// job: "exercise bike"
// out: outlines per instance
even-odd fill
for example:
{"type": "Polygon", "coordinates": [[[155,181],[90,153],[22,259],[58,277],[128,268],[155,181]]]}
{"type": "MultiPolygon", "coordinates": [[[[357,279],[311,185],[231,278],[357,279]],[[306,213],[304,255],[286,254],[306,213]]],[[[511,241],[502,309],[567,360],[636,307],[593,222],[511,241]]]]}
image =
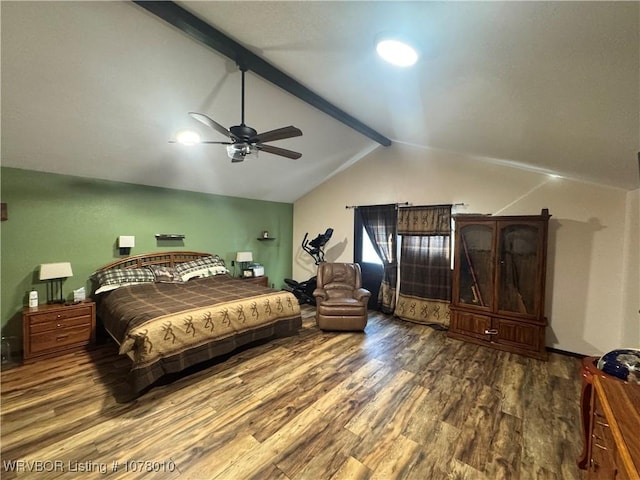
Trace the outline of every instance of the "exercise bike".
{"type": "MultiPolygon", "coordinates": [[[[333,232],[333,228],[328,228],[324,233],[320,233],[317,237],[310,241],[308,239],[308,232],[306,232],[301,245],[303,250],[313,258],[316,266],[324,262],[324,252],[323,248],[331,238],[333,232]]],[[[313,292],[317,285],[317,277],[314,276],[304,282],[299,282],[285,277],[284,281],[298,300],[299,304],[308,303],[312,305],[316,305],[315,297],[313,297],[313,292]]]]}

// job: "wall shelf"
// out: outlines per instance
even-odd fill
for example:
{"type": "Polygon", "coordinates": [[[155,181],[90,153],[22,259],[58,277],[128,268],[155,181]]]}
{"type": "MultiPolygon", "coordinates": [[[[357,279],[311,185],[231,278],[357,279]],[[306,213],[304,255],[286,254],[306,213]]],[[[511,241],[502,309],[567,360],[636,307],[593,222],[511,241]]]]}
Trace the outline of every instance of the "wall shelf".
{"type": "Polygon", "coordinates": [[[186,237],[185,236],[184,234],[155,234],[155,238],[159,240],[182,240],[186,237]]]}
{"type": "Polygon", "coordinates": [[[258,237],[257,240],[261,241],[265,241],[276,240],[276,238],[274,237],[258,237]]]}

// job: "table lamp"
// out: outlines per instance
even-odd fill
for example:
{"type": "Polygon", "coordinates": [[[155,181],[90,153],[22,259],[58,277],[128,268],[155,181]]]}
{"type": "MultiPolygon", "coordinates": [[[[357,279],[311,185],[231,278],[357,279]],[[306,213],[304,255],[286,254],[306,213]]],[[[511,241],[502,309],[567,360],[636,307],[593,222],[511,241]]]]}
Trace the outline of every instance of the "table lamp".
{"type": "Polygon", "coordinates": [[[69,262],[57,263],[41,264],[40,269],[40,274],[39,278],[41,281],[48,280],[47,289],[47,297],[48,303],[64,303],[62,286],[64,279],[73,276],[72,268],[69,262]],[[56,285],[58,286],[59,294],[59,299],[53,299],[56,285]]]}
{"type": "Polygon", "coordinates": [[[248,251],[244,251],[246,252],[237,252],[236,258],[236,262],[239,263],[241,272],[241,277],[243,272],[247,267],[249,263],[253,261],[252,254],[252,252],[248,251]]]}

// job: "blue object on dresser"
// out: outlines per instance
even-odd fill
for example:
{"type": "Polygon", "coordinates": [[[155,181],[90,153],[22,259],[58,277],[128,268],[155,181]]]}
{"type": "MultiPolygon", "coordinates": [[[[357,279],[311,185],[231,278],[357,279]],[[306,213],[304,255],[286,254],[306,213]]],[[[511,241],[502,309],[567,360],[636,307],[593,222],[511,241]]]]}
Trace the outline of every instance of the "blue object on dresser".
{"type": "Polygon", "coordinates": [[[610,375],[632,383],[640,383],[640,350],[636,349],[618,349],[607,353],[600,358],[597,363],[597,368],[610,375]]]}

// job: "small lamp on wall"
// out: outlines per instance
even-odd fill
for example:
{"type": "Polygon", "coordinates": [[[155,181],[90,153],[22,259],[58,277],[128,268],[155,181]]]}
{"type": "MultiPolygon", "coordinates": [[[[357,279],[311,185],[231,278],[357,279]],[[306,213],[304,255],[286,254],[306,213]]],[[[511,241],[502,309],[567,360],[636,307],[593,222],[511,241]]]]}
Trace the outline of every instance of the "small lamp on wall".
{"type": "Polygon", "coordinates": [[[241,275],[241,277],[243,273],[246,268],[247,268],[248,264],[249,263],[253,261],[252,252],[248,251],[244,251],[246,252],[237,252],[236,258],[236,262],[240,265],[241,275]]]}
{"type": "Polygon", "coordinates": [[[119,236],[118,242],[119,252],[120,255],[130,255],[131,248],[135,246],[135,236],[119,236]]]}
{"type": "Polygon", "coordinates": [[[40,264],[40,274],[39,278],[41,281],[45,280],[49,280],[47,287],[47,299],[48,303],[64,303],[62,286],[64,279],[73,276],[71,265],[69,262],[63,262],[59,263],[40,264]],[[56,284],[59,291],[59,298],[54,299],[56,284]]]}

